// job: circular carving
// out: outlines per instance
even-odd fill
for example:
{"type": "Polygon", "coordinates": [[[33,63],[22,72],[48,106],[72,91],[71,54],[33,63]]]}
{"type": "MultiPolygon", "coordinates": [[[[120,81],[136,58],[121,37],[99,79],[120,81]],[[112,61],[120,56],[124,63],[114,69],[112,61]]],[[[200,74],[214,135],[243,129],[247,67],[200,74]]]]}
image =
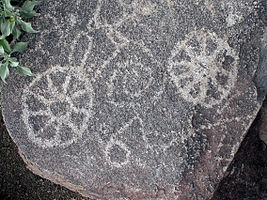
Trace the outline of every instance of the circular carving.
{"type": "Polygon", "coordinates": [[[126,106],[135,102],[136,100],[141,98],[145,91],[151,86],[153,79],[153,68],[155,64],[152,57],[146,52],[146,49],[143,45],[129,44],[124,46],[121,52],[117,52],[114,57],[109,62],[102,72],[107,90],[107,95],[106,100],[111,103],[117,106],[126,106]],[[127,53],[121,53],[125,51],[127,53]]]}
{"type": "Polygon", "coordinates": [[[91,84],[89,80],[81,75],[82,74],[72,72],[66,67],[54,66],[42,74],[38,75],[30,84],[28,88],[24,89],[22,98],[23,112],[23,119],[28,131],[28,138],[40,147],[54,147],[58,146],[63,147],[70,145],[79,138],[80,138],[87,127],[87,123],[91,115],[92,100],[93,92],[91,84]],[[28,101],[35,102],[35,107],[30,106],[28,101]]]}
{"type": "Polygon", "coordinates": [[[186,100],[196,104],[201,104],[208,107],[218,104],[227,96],[235,84],[237,73],[237,66],[238,58],[236,53],[224,40],[219,38],[216,34],[202,29],[203,30],[194,31],[188,34],[183,41],[177,43],[171,53],[171,55],[168,61],[168,65],[167,69],[174,84],[176,85],[178,93],[186,100]]]}
{"type": "MultiPolygon", "coordinates": [[[[240,110],[252,101],[241,104],[235,101],[248,96],[254,98],[253,91],[246,95],[234,95],[235,90],[242,89],[235,81],[243,78],[237,76],[237,65],[240,73],[245,70],[238,64],[237,52],[226,43],[230,34],[234,34],[232,30],[222,38],[209,30],[203,29],[193,31],[181,38],[179,37],[193,27],[182,22],[198,16],[186,11],[203,9],[205,14],[196,23],[203,26],[206,16],[212,16],[203,6],[211,0],[202,0],[197,8],[194,2],[189,2],[187,7],[178,1],[130,0],[94,0],[67,4],[67,10],[74,15],[74,24],[57,27],[58,33],[49,31],[41,35],[42,39],[35,42],[39,62],[23,59],[27,62],[41,63],[39,67],[33,68],[39,74],[28,84],[3,90],[5,99],[17,95],[19,99],[7,101],[5,112],[13,115],[5,115],[14,140],[27,160],[42,171],[52,173],[41,173],[47,178],[74,186],[93,198],[106,199],[125,197],[140,199],[145,198],[174,198],[173,194],[182,183],[189,185],[186,189],[196,190],[203,183],[192,184],[192,173],[204,180],[198,169],[203,165],[205,169],[211,169],[205,160],[211,149],[214,154],[221,153],[220,148],[229,138],[220,141],[221,134],[231,129],[231,135],[235,136],[235,131],[232,127],[240,124],[241,116],[227,110],[227,105],[237,105],[240,110]],[[22,134],[18,134],[18,129],[14,124],[19,118],[21,122],[22,134]],[[54,38],[52,42],[45,46],[46,38],[54,38]],[[58,175],[55,180],[51,175],[54,171],[58,175]],[[71,9],[76,5],[83,10],[71,9]],[[9,89],[13,92],[11,96],[7,93],[9,89]],[[51,51],[51,44],[57,44],[51,51]],[[222,116],[227,116],[228,120],[224,120],[222,116]],[[50,59],[42,60],[43,56],[50,59]],[[85,13],[86,18],[80,16],[85,13]]],[[[209,7],[217,17],[211,20],[215,30],[219,30],[221,24],[230,25],[237,23],[241,18],[237,17],[234,9],[228,20],[217,22],[228,15],[221,8],[221,4],[209,7]]],[[[53,5],[50,10],[58,17],[64,19],[72,14],[57,13],[53,5]]],[[[226,148],[229,154],[225,155],[226,165],[235,149],[226,148]]],[[[221,164],[214,162],[215,176],[221,164]]],[[[56,23],[58,19],[53,19],[52,24],[56,23]]]]}
{"type": "Polygon", "coordinates": [[[125,105],[125,103],[129,103],[140,97],[142,93],[143,92],[148,88],[152,80],[151,73],[152,72],[150,68],[145,67],[142,63],[131,63],[131,61],[128,62],[130,63],[116,63],[117,68],[113,70],[108,82],[107,83],[108,89],[109,87],[108,94],[108,99],[112,103],[118,105],[125,105]]]}

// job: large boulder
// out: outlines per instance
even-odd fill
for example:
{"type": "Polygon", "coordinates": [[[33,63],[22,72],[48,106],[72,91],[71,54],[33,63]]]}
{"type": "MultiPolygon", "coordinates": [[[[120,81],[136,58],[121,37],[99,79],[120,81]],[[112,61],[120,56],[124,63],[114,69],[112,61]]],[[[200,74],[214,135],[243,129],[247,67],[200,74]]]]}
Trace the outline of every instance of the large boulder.
{"type": "Polygon", "coordinates": [[[35,77],[21,77],[13,73],[2,89],[2,103],[5,122],[11,136],[17,145],[21,156],[33,172],[93,199],[195,199],[199,200],[211,197],[216,186],[223,176],[261,105],[266,92],[266,74],[265,37],[266,1],[244,0],[189,0],[185,1],[139,0],[97,0],[83,1],[77,0],[59,1],[46,0],[40,7],[41,16],[32,24],[41,34],[26,36],[30,41],[30,47],[20,60],[24,65],[29,66],[36,75],[35,77]]]}

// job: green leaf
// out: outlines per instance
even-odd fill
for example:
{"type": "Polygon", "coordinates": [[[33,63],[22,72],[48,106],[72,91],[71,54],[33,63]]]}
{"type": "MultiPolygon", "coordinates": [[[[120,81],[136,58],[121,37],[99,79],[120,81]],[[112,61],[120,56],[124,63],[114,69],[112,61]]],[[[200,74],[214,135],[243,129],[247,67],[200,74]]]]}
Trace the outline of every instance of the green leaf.
{"type": "Polygon", "coordinates": [[[4,55],[5,52],[3,46],[0,45],[0,54],[1,56],[4,55]]]}
{"type": "Polygon", "coordinates": [[[9,44],[7,40],[6,39],[2,39],[1,41],[0,39],[0,44],[4,49],[6,52],[10,53],[11,51],[10,45],[9,44]]]}
{"type": "Polygon", "coordinates": [[[21,34],[21,31],[16,27],[15,26],[12,33],[14,37],[15,37],[18,41],[21,34]]]}
{"type": "Polygon", "coordinates": [[[13,62],[17,62],[18,61],[16,57],[11,57],[10,56],[9,61],[13,62]]]}
{"type": "Polygon", "coordinates": [[[4,12],[4,16],[6,17],[10,17],[14,14],[12,12],[6,9],[4,12]]]}
{"type": "Polygon", "coordinates": [[[10,35],[11,31],[10,32],[11,26],[9,25],[11,25],[8,21],[4,21],[4,23],[1,23],[1,29],[2,35],[6,37],[10,35]]]}
{"type": "Polygon", "coordinates": [[[18,20],[18,22],[21,26],[22,30],[26,31],[24,32],[34,33],[38,33],[38,31],[34,30],[31,25],[31,24],[22,20],[18,20]]]}
{"type": "Polygon", "coordinates": [[[33,10],[35,6],[40,4],[42,2],[36,1],[27,1],[23,4],[22,9],[25,11],[29,11],[29,12],[33,10]]]}
{"type": "Polygon", "coordinates": [[[11,5],[10,0],[2,0],[3,4],[4,4],[5,8],[11,11],[14,10],[14,7],[11,5]]]}
{"type": "Polygon", "coordinates": [[[15,21],[12,21],[10,24],[10,32],[12,33],[14,29],[15,25],[15,21]]]}
{"type": "Polygon", "coordinates": [[[18,66],[17,70],[18,68],[18,74],[22,76],[35,76],[35,74],[33,74],[29,68],[25,67],[18,66]]]}
{"type": "Polygon", "coordinates": [[[9,62],[12,67],[18,67],[19,65],[19,63],[17,59],[18,58],[12,57],[8,59],[9,62]]]}
{"type": "Polygon", "coordinates": [[[35,12],[36,11],[27,11],[21,10],[21,12],[23,16],[23,17],[27,18],[31,18],[36,16],[40,16],[40,14],[35,12]]]}
{"type": "Polygon", "coordinates": [[[23,53],[21,52],[25,51],[26,47],[27,49],[28,43],[29,42],[19,42],[17,43],[16,43],[12,51],[12,53],[17,52],[23,53]]]}
{"type": "Polygon", "coordinates": [[[18,67],[19,63],[20,62],[12,62],[9,64],[13,67],[18,67]]]}
{"type": "Polygon", "coordinates": [[[25,18],[31,18],[36,16],[40,16],[40,14],[35,12],[34,10],[33,10],[35,6],[40,4],[40,2],[38,1],[26,1],[23,5],[21,9],[20,10],[20,11],[25,18]]]}
{"type": "Polygon", "coordinates": [[[1,64],[0,69],[0,76],[3,82],[6,83],[5,79],[9,76],[9,72],[8,65],[6,62],[5,64],[1,64]]]}

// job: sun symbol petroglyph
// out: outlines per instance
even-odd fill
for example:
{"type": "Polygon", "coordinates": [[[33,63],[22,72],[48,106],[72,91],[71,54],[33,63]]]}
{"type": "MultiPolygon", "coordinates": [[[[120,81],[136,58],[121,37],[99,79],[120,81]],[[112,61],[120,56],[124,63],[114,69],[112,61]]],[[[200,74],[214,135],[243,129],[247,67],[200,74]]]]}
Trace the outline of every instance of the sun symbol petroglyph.
{"type": "MultiPolygon", "coordinates": [[[[148,15],[155,14],[153,5],[149,3],[143,11],[141,7],[134,11],[130,12],[129,6],[124,14],[116,19],[109,21],[101,14],[104,3],[110,2],[99,0],[94,15],[87,25],[87,32],[77,30],[73,34],[78,33],[69,46],[69,37],[63,38],[65,46],[61,47],[63,52],[68,47],[70,51],[64,52],[66,64],[51,66],[45,71],[37,75],[22,94],[22,116],[29,141],[41,148],[50,150],[54,148],[73,148],[79,146],[83,150],[78,154],[74,153],[77,157],[81,156],[84,161],[84,172],[92,172],[92,177],[96,178],[106,172],[101,170],[105,167],[112,170],[122,171],[130,169],[139,170],[144,170],[153,177],[153,181],[178,179],[188,166],[192,167],[194,163],[187,164],[187,160],[192,158],[192,154],[197,157],[204,148],[199,144],[194,144],[195,138],[200,137],[192,129],[190,125],[192,120],[187,120],[188,114],[187,106],[193,104],[186,102],[202,103],[208,106],[219,103],[228,93],[234,83],[236,72],[235,65],[237,61],[235,53],[226,42],[218,38],[216,34],[205,31],[193,32],[186,36],[185,41],[179,42],[172,52],[167,70],[163,68],[166,62],[159,63],[143,39],[134,39],[120,29],[121,24],[130,22],[134,17],[142,18],[138,11],[148,15]],[[175,93],[176,89],[175,84],[180,95],[185,101],[175,93]],[[196,151],[190,151],[192,146],[196,147],[196,151]],[[207,96],[213,98],[211,102],[207,100],[207,96]],[[188,83],[186,77],[192,82],[193,86],[188,83]],[[170,83],[169,74],[174,83],[170,83]],[[214,90],[220,92],[214,94],[214,90]],[[167,175],[171,173],[172,177],[167,175]]],[[[132,179],[138,181],[138,175],[132,179]]],[[[68,156],[72,157],[73,151],[68,156]]],[[[134,22],[139,23],[138,18],[134,22]]]]}
{"type": "Polygon", "coordinates": [[[81,137],[86,128],[86,124],[91,116],[91,111],[93,91],[89,80],[85,78],[81,79],[81,75],[70,73],[68,69],[60,66],[56,66],[51,68],[43,74],[37,76],[29,86],[29,88],[24,90],[22,101],[24,107],[23,114],[23,118],[28,130],[28,138],[41,147],[52,147],[59,146],[64,147],[69,145],[81,137]],[[40,109],[32,110],[27,103],[29,101],[35,101],[40,109]],[[61,83],[57,82],[56,78],[61,79],[65,81],[61,83]]]}
{"type": "MultiPolygon", "coordinates": [[[[91,109],[93,100],[93,89],[90,81],[84,74],[83,70],[86,60],[90,53],[91,45],[91,38],[89,38],[89,42],[87,50],[84,52],[80,66],[75,67],[75,62],[70,59],[70,66],[55,66],[51,67],[46,71],[36,76],[26,89],[24,89],[22,97],[23,112],[22,116],[25,124],[28,130],[28,138],[34,143],[40,147],[44,148],[57,147],[65,147],[71,144],[81,138],[83,133],[87,127],[87,123],[92,115],[91,109]]],[[[80,33],[74,40],[72,50],[74,52],[74,47],[79,39],[85,34],[80,33]]]]}
{"type": "Polygon", "coordinates": [[[235,84],[237,73],[237,69],[238,57],[235,51],[224,40],[219,38],[216,34],[203,29],[201,30],[193,31],[186,36],[185,40],[178,42],[172,51],[169,59],[167,68],[172,80],[176,86],[179,94],[186,100],[196,104],[201,104],[208,107],[218,104],[227,96],[235,84]]]}
{"type": "MultiPolygon", "coordinates": [[[[110,41],[115,47],[114,52],[100,65],[98,70],[92,72],[93,76],[89,79],[86,73],[92,70],[87,60],[91,53],[93,41],[91,37],[86,33],[82,31],[75,37],[70,46],[71,53],[68,57],[69,62],[69,66],[52,66],[46,71],[40,74],[31,82],[29,87],[24,89],[22,98],[23,110],[23,119],[28,130],[28,137],[34,143],[43,148],[52,147],[65,147],[80,139],[86,128],[86,124],[92,116],[92,105],[93,91],[91,83],[97,81],[99,76],[104,72],[108,70],[108,66],[116,60],[120,56],[122,51],[133,45],[147,54],[152,55],[146,47],[141,43],[136,43],[121,34],[117,29],[123,23],[136,15],[134,12],[130,13],[126,12],[112,23],[100,16],[106,1],[99,1],[96,9],[93,18],[88,21],[87,27],[91,29],[98,30],[102,29],[110,41]],[[29,99],[39,105],[38,109],[32,111],[29,99]]],[[[145,66],[144,63],[135,61],[138,59],[134,54],[124,60],[123,59],[117,64],[117,69],[114,69],[107,85],[109,89],[107,96],[109,102],[116,102],[116,95],[125,95],[127,102],[139,97],[143,91],[147,89],[152,79],[151,74],[151,69],[145,66]]]]}

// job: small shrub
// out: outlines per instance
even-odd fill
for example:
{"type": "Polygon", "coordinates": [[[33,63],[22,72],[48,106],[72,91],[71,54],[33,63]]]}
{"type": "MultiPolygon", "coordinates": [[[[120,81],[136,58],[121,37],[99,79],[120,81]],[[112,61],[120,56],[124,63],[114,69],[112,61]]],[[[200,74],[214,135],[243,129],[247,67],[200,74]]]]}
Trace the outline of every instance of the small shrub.
{"type": "Polygon", "coordinates": [[[28,47],[28,42],[19,42],[22,31],[30,33],[36,33],[39,31],[34,30],[29,22],[23,21],[30,18],[40,15],[34,11],[34,7],[41,3],[37,1],[25,1],[22,6],[19,6],[19,1],[11,0],[0,0],[0,29],[1,33],[0,38],[0,76],[2,81],[6,83],[6,79],[9,75],[9,67],[13,67],[17,68],[18,74],[24,76],[35,76],[28,67],[21,66],[17,58],[12,56],[13,53],[21,53],[28,47]]]}

